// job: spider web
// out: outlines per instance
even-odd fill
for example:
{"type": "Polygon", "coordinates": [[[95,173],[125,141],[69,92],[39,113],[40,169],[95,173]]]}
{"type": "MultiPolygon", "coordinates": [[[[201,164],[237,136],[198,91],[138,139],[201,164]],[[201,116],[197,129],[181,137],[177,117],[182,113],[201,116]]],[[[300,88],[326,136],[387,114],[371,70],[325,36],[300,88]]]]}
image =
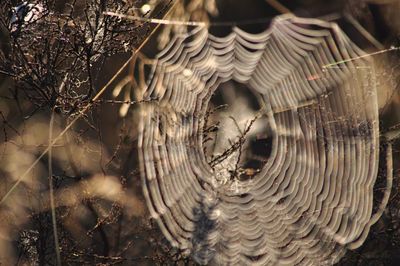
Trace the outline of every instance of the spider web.
{"type": "Polygon", "coordinates": [[[139,145],[143,190],[151,216],[156,219],[163,233],[172,245],[191,253],[198,263],[249,265],[301,264],[306,265],[334,264],[343,256],[346,250],[359,247],[364,241],[372,224],[376,222],[382,212],[373,213],[373,188],[377,177],[379,160],[379,137],[377,95],[373,63],[335,24],[315,19],[298,18],[292,15],[284,15],[275,18],[269,29],[261,34],[249,34],[236,27],[227,37],[216,37],[209,34],[206,28],[199,27],[186,34],[177,35],[157,57],[146,87],[137,98],[146,102],[141,108],[142,117],[139,128],[139,145]],[[254,176],[245,180],[222,174],[224,168],[237,162],[239,151],[234,150],[222,168],[211,165],[204,151],[204,133],[210,100],[220,84],[231,80],[244,84],[253,90],[261,100],[261,108],[254,119],[266,116],[272,136],[272,150],[265,163],[254,176]]]}

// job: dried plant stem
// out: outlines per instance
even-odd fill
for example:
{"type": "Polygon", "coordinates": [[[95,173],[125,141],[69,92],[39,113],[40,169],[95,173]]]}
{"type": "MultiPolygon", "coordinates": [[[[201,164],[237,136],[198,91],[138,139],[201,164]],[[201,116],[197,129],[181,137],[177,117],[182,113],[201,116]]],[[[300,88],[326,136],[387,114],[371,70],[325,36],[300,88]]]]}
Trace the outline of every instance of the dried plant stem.
{"type": "Polygon", "coordinates": [[[382,44],[373,36],[355,19],[349,14],[345,13],[344,16],[360,33],[361,34],[372,44],[379,50],[384,50],[385,48],[383,44],[382,44]]]}
{"type": "Polygon", "coordinates": [[[128,19],[136,21],[151,23],[157,24],[170,25],[176,25],[195,26],[207,26],[207,22],[195,21],[184,21],[170,20],[160,19],[146,18],[144,17],[127,15],[109,11],[108,12],[104,12],[105,15],[112,16],[120,18],[128,19]]]}
{"type": "Polygon", "coordinates": [[[51,212],[52,224],[53,228],[54,240],[56,255],[56,265],[61,266],[61,260],[59,242],[57,230],[56,212],[55,209],[54,191],[53,182],[52,158],[52,139],[53,135],[54,119],[55,113],[53,108],[51,115],[49,127],[49,136],[48,157],[48,163],[49,185],[49,190],[50,200],[51,212]]]}
{"type": "Polygon", "coordinates": [[[287,13],[291,13],[290,9],[289,9],[279,2],[280,1],[274,0],[266,0],[266,2],[278,11],[283,14],[287,13]]]}
{"type": "Polygon", "coordinates": [[[377,51],[372,53],[365,54],[360,56],[354,57],[344,60],[335,62],[322,66],[322,68],[323,70],[327,68],[333,68],[338,67],[338,65],[346,63],[352,61],[368,57],[376,55],[381,54],[392,51],[399,50],[400,48],[400,47],[391,47],[386,49],[377,51]]]}

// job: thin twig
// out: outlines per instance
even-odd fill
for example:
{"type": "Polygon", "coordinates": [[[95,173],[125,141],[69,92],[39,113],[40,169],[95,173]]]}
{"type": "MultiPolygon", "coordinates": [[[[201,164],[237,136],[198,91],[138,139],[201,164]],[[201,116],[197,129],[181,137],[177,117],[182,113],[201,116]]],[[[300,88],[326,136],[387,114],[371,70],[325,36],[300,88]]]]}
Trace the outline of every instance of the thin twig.
{"type": "Polygon", "coordinates": [[[0,74],[3,74],[7,76],[14,77],[14,78],[18,76],[14,74],[3,70],[0,70],[0,74]]]}

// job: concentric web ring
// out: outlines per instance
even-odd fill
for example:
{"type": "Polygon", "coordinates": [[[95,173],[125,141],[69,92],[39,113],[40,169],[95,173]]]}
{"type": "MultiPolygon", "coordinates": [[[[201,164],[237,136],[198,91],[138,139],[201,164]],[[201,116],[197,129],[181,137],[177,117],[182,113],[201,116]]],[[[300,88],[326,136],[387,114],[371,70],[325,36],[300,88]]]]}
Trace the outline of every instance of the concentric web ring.
{"type": "Polygon", "coordinates": [[[236,28],[226,37],[211,36],[205,28],[197,28],[187,34],[177,36],[157,57],[146,88],[139,97],[146,101],[141,110],[139,146],[143,188],[151,216],[156,219],[163,233],[172,245],[191,253],[197,262],[203,264],[211,263],[221,265],[293,265],[297,264],[310,265],[333,264],[342,257],[346,249],[359,247],[366,238],[371,225],[375,222],[381,213],[373,213],[373,187],[377,177],[379,158],[378,110],[373,62],[334,24],[315,19],[303,19],[288,14],[275,18],[268,31],[258,34],[250,34],[236,28]],[[204,152],[204,131],[208,105],[213,94],[220,84],[230,80],[245,84],[259,95],[262,105],[259,115],[266,117],[272,133],[272,149],[268,159],[259,171],[249,179],[243,180],[221,175],[219,168],[211,166],[204,152]]]}

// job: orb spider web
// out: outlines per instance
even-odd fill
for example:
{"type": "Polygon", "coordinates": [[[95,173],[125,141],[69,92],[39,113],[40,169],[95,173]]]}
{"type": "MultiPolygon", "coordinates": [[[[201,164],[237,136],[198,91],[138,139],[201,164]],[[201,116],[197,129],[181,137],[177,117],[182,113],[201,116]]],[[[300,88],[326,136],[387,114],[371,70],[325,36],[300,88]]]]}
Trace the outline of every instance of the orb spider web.
{"type": "MultiPolygon", "coordinates": [[[[175,36],[166,48],[157,55],[145,88],[137,92],[139,100],[143,101],[139,129],[139,152],[143,190],[151,216],[157,221],[162,232],[172,245],[192,254],[195,261],[201,264],[234,265],[310,265],[333,264],[342,257],[347,249],[355,249],[364,242],[371,227],[378,219],[387,203],[391,185],[391,170],[390,147],[388,148],[386,192],[377,210],[373,212],[374,186],[378,173],[380,147],[378,110],[374,62],[347,37],[336,24],[314,19],[283,15],[274,19],[269,29],[259,34],[251,34],[234,27],[232,33],[224,37],[212,36],[205,27],[198,27],[188,33],[175,36]],[[237,126],[242,133],[230,142],[228,148],[210,156],[206,151],[210,112],[213,98],[222,84],[232,81],[245,85],[255,96],[260,107],[247,121],[237,126]],[[271,141],[270,150],[246,178],[240,175],[246,168],[240,163],[244,145],[257,121],[267,130],[271,141]]],[[[237,107],[236,112],[240,112],[240,100],[237,107]]]]}

